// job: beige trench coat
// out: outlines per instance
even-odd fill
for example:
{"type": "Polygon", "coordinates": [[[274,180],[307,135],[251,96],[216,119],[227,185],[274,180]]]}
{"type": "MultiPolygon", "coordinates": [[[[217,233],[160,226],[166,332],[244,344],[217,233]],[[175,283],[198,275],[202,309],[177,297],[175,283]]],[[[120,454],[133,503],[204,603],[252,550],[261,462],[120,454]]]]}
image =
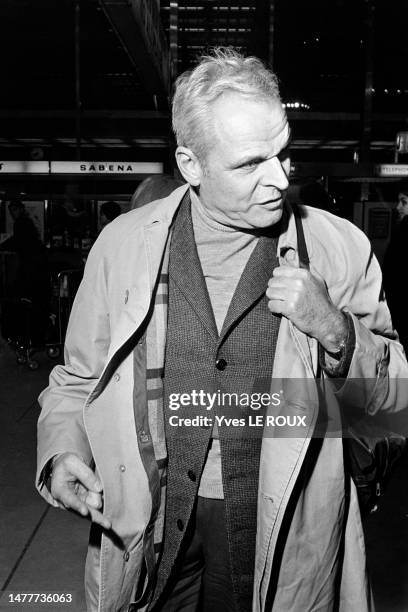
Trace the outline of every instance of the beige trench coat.
{"type": "MultiPolygon", "coordinates": [[[[172,218],[185,191],[185,185],[163,200],[123,215],[106,227],[90,252],[83,280],[74,304],[66,339],[65,365],[56,366],[50,375],[50,384],[40,397],[42,409],[38,425],[38,460],[37,485],[47,502],[57,505],[47,488],[41,485],[41,473],[50,458],[61,452],[75,452],[91,465],[94,460],[104,491],[104,513],[112,522],[115,540],[105,535],[90,542],[86,564],[85,581],[88,609],[103,612],[126,610],[133,597],[142,562],[142,536],[150,515],[151,502],[147,479],[137,446],[133,409],[133,388],[139,372],[134,371],[134,358],[123,350],[125,343],[144,320],[172,218]]],[[[317,397],[312,385],[305,383],[305,391],[288,401],[287,409],[295,414],[308,412],[312,426],[298,437],[264,437],[262,448],[259,487],[258,525],[253,611],[327,612],[338,609],[345,612],[370,610],[370,598],[366,580],[364,544],[359,511],[353,484],[349,504],[345,504],[345,483],[341,439],[325,439],[311,472],[296,495],[295,508],[289,505],[306,455],[317,410],[317,397]],[[270,580],[277,586],[273,603],[266,597],[270,580]],[[335,582],[341,577],[341,602],[335,601],[335,582]],[[289,528],[284,520],[290,514],[289,528]]],[[[408,376],[408,369],[402,348],[393,335],[390,317],[385,301],[379,302],[381,279],[378,263],[371,257],[369,241],[354,225],[320,210],[305,208],[304,228],[313,272],[324,277],[333,303],[352,312],[356,335],[356,347],[348,376],[367,380],[358,398],[352,398],[361,407],[370,406],[371,410],[398,410],[404,407],[404,399],[387,388],[388,377],[408,376]]],[[[317,344],[282,318],[276,352],[274,379],[295,378],[312,381],[317,370],[317,344]]],[[[281,265],[297,265],[295,225],[291,215],[287,229],[279,238],[279,252],[281,265]]],[[[347,382],[336,395],[336,401],[344,399],[350,393],[347,382]]]]}

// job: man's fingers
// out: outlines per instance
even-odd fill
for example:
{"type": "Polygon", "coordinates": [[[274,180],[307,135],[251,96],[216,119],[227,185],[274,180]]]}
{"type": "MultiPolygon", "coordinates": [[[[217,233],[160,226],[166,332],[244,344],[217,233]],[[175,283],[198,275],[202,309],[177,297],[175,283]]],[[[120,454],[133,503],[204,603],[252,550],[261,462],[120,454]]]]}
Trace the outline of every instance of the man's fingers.
{"type": "Polygon", "coordinates": [[[289,266],[277,266],[273,271],[273,277],[276,278],[282,277],[283,278],[304,278],[310,275],[310,273],[308,270],[300,268],[296,268],[289,266]]]}
{"type": "Polygon", "coordinates": [[[87,494],[84,501],[87,505],[88,506],[95,509],[100,509],[102,506],[102,498],[101,494],[92,492],[87,492],[87,494]]]}
{"type": "Polygon", "coordinates": [[[93,522],[97,523],[106,529],[111,529],[111,523],[95,506],[102,507],[101,496],[98,494],[92,493],[88,493],[87,499],[89,499],[89,504],[82,501],[77,494],[67,488],[61,495],[59,505],[64,507],[65,509],[73,511],[84,517],[89,517],[93,522]]]}
{"type": "Polygon", "coordinates": [[[307,287],[307,281],[308,279],[296,277],[286,277],[280,276],[282,277],[275,277],[271,278],[268,282],[268,289],[273,288],[277,288],[301,291],[303,288],[307,287]]]}
{"type": "Polygon", "coordinates": [[[55,458],[53,465],[53,473],[51,483],[51,493],[59,505],[65,508],[73,511],[83,516],[88,516],[93,522],[97,523],[106,529],[111,529],[111,522],[98,510],[102,508],[103,503],[102,498],[102,485],[94,473],[84,462],[81,458],[72,453],[65,453],[55,458]]]}
{"type": "Polygon", "coordinates": [[[92,521],[100,525],[105,529],[109,530],[111,527],[111,523],[107,518],[103,516],[103,514],[96,509],[94,508],[89,507],[89,513],[92,521]]]}
{"type": "Polygon", "coordinates": [[[269,300],[267,306],[268,304],[268,308],[272,313],[276,314],[280,314],[286,316],[286,310],[285,302],[281,300],[269,300]]]}
{"type": "Polygon", "coordinates": [[[102,491],[102,486],[92,470],[87,466],[81,458],[74,454],[70,453],[66,453],[56,459],[53,465],[53,479],[63,482],[74,481],[79,481],[87,489],[99,493],[102,491]]]}
{"type": "Polygon", "coordinates": [[[83,461],[79,460],[75,465],[75,472],[72,472],[84,487],[90,491],[97,493],[101,493],[102,489],[102,485],[91,469],[90,469],[83,461]]]}
{"type": "Polygon", "coordinates": [[[288,282],[283,282],[272,279],[272,280],[266,290],[266,295],[270,300],[283,301],[289,303],[296,303],[302,294],[301,288],[298,285],[301,281],[296,280],[288,282]]]}
{"type": "Polygon", "coordinates": [[[278,266],[273,271],[273,276],[269,281],[268,285],[281,282],[290,285],[300,287],[304,285],[306,286],[310,286],[310,284],[324,287],[327,291],[327,285],[325,280],[318,271],[314,270],[312,274],[309,270],[302,268],[293,268],[289,266],[278,266]]]}
{"type": "Polygon", "coordinates": [[[63,489],[59,491],[59,501],[64,507],[66,509],[72,510],[82,515],[83,516],[87,516],[89,513],[89,509],[87,505],[80,499],[76,493],[67,486],[63,489]]]}
{"type": "Polygon", "coordinates": [[[266,291],[266,295],[269,299],[274,300],[278,300],[282,301],[286,299],[287,299],[287,293],[286,288],[280,286],[276,286],[275,285],[268,287],[266,291]]]}
{"type": "Polygon", "coordinates": [[[82,484],[78,483],[79,484],[76,484],[74,489],[77,495],[81,502],[87,504],[87,498],[89,494],[89,491],[82,484]]]}

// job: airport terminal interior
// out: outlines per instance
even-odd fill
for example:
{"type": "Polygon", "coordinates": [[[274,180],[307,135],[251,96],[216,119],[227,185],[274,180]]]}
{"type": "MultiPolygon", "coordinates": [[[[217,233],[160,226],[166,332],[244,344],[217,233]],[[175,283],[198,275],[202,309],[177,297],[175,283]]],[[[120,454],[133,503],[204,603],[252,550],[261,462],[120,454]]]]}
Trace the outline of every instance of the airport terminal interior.
{"type": "MultiPolygon", "coordinates": [[[[85,612],[82,574],[90,524],[79,516],[49,507],[34,489],[38,395],[46,385],[51,368],[62,360],[67,321],[88,253],[101,230],[113,217],[130,209],[132,196],[143,179],[163,173],[179,177],[174,160],[175,143],[171,128],[171,88],[178,75],[194,66],[198,57],[217,45],[238,47],[245,55],[256,55],[278,74],[282,99],[291,127],[291,185],[287,197],[293,201],[323,208],[355,223],[368,236],[381,266],[397,221],[396,208],[400,181],[408,178],[408,2],[402,0],[162,0],[0,0],[1,55],[0,138],[0,487],[0,610],[44,610],[44,605],[9,604],[9,593],[27,592],[72,593],[77,612],[85,612]],[[29,296],[17,291],[19,263],[16,229],[22,214],[27,226],[35,229],[29,296]]],[[[395,469],[377,511],[364,519],[368,564],[378,612],[406,612],[408,608],[408,460],[404,457],[395,469]]]]}

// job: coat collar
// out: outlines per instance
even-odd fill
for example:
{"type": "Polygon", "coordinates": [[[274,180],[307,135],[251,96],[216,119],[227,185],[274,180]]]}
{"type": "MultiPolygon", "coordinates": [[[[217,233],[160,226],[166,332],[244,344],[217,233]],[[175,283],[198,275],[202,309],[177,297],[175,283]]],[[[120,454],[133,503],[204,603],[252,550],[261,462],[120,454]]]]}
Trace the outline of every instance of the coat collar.
{"type": "MultiPolygon", "coordinates": [[[[157,200],[131,213],[138,213],[139,217],[134,216],[137,221],[137,225],[149,226],[155,223],[164,223],[170,226],[184,196],[190,188],[190,185],[185,184],[173,191],[168,197],[161,200],[157,200]]],[[[296,228],[291,205],[285,200],[282,218],[282,230],[279,237],[278,250],[280,257],[284,257],[288,250],[294,250],[297,254],[297,243],[296,228]]],[[[307,218],[303,208],[301,208],[304,217],[307,218]]]]}
{"type": "MultiPolygon", "coordinates": [[[[190,188],[189,184],[185,184],[174,191],[166,198],[154,202],[136,211],[140,216],[137,220],[137,225],[149,226],[158,223],[170,226],[184,196],[190,188]]],[[[285,259],[293,265],[293,263],[297,257],[297,241],[296,228],[292,209],[289,203],[285,201],[281,224],[282,230],[278,242],[278,254],[281,260],[285,259]],[[288,257],[286,256],[292,251],[288,257]]],[[[305,228],[305,233],[307,238],[307,223],[305,209],[301,207],[302,214],[305,228]]],[[[308,244],[308,250],[312,246],[308,244]]]]}

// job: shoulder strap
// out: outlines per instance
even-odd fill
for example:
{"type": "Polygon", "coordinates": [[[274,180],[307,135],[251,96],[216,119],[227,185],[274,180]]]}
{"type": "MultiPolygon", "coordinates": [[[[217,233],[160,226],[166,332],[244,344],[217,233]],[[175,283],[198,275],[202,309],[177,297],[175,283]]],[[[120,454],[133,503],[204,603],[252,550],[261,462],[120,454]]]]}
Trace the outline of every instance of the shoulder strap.
{"type": "Polygon", "coordinates": [[[309,269],[310,266],[310,262],[306,244],[301,216],[300,210],[297,205],[293,205],[292,207],[295,219],[297,235],[298,250],[299,262],[301,268],[309,269]]]}

